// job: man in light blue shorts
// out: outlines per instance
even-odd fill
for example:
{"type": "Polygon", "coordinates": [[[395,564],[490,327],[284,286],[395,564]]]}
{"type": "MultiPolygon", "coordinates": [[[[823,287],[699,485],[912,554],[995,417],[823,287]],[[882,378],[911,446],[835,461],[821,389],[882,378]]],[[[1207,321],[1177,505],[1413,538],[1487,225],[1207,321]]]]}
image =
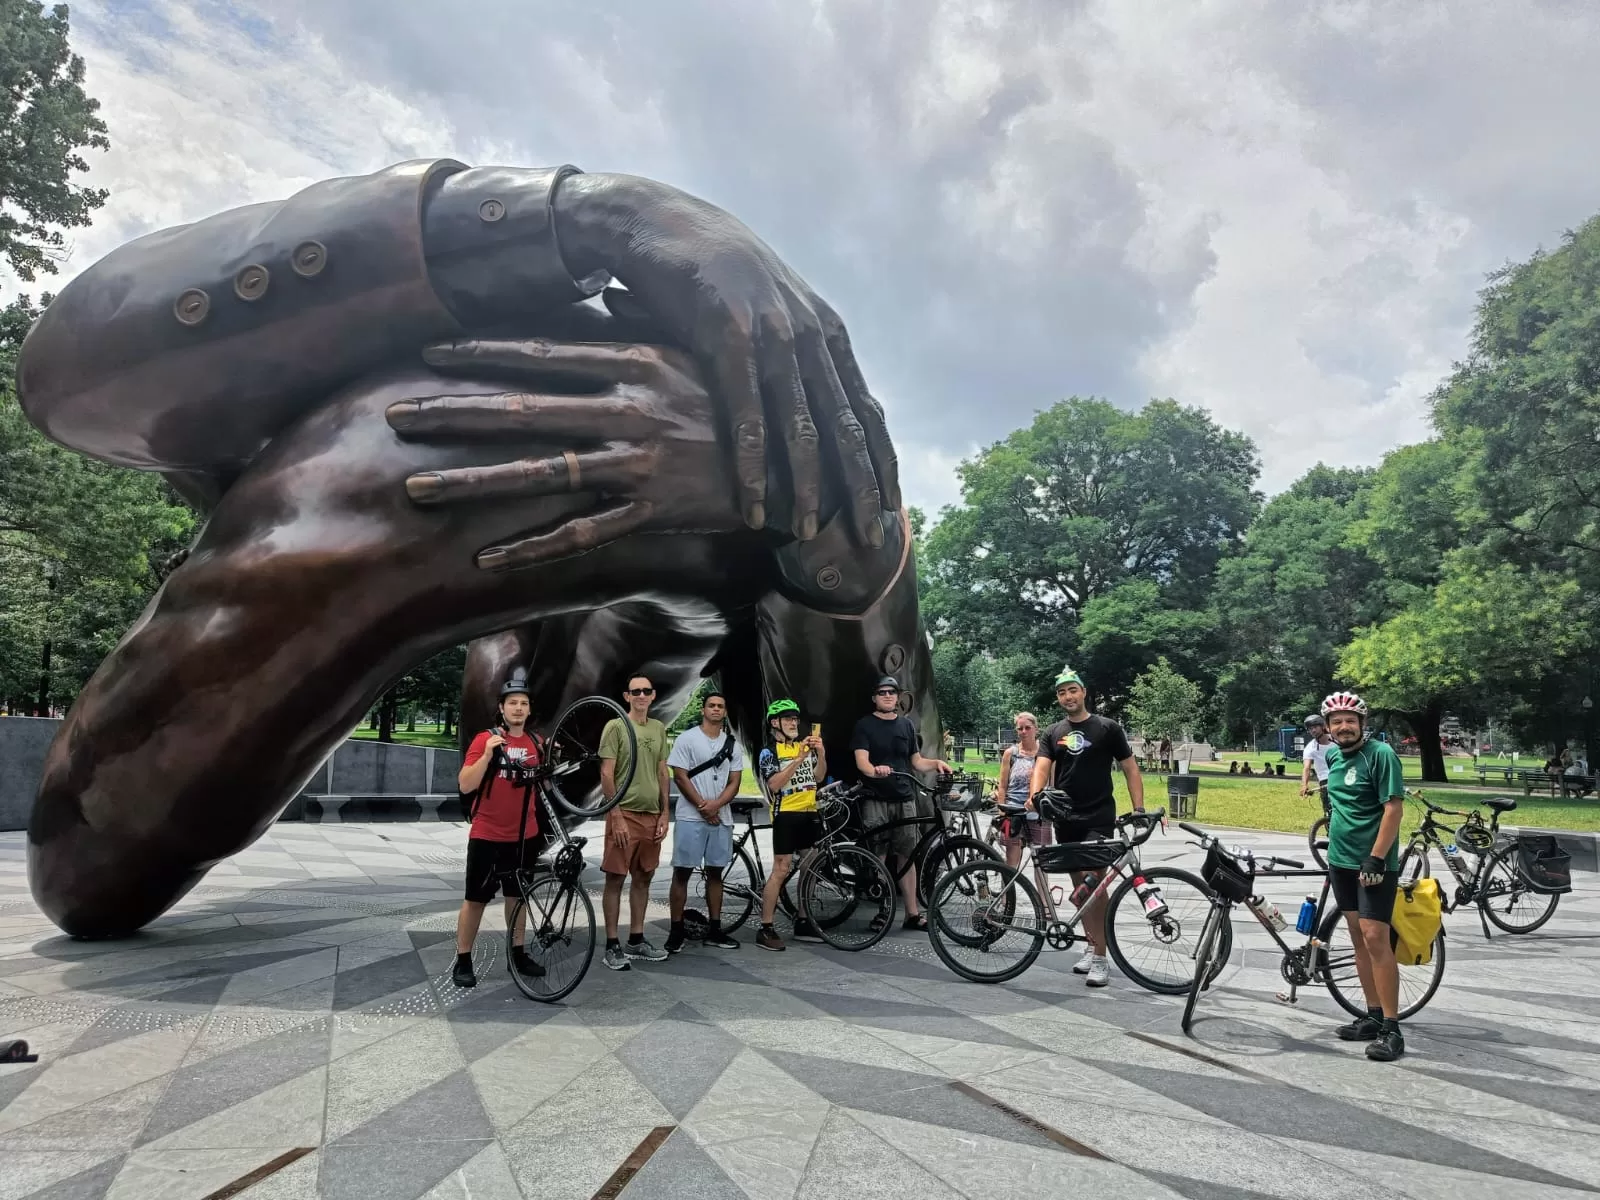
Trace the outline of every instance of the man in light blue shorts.
{"type": "Polygon", "coordinates": [[[673,876],[669,894],[671,926],[665,948],[670,955],[680,952],[685,942],[684,915],[689,883],[695,870],[704,866],[709,925],[702,944],[732,950],[740,944],[721,930],[720,919],[723,894],[722,873],[732,859],[732,822],[725,808],[739,792],[743,764],[741,750],[734,735],[726,729],[727,703],[722,693],[711,691],[704,697],[700,724],[679,735],[666,761],[680,795],[674,810],[673,876]]]}

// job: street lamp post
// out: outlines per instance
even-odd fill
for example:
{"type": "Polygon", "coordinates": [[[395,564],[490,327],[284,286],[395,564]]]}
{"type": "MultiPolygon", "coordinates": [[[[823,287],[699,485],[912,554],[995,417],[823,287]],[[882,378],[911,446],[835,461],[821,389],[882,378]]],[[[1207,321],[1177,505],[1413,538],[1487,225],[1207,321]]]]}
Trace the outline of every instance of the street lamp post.
{"type": "MultiPolygon", "coordinates": [[[[52,644],[47,623],[41,651],[39,686],[35,715],[41,717],[49,717],[49,699],[52,669],[52,644]]],[[[53,560],[48,560],[44,563],[43,570],[49,592],[53,594],[56,590],[58,575],[58,564],[53,560]]],[[[52,598],[47,610],[47,622],[53,614],[55,605],[52,598]]]]}

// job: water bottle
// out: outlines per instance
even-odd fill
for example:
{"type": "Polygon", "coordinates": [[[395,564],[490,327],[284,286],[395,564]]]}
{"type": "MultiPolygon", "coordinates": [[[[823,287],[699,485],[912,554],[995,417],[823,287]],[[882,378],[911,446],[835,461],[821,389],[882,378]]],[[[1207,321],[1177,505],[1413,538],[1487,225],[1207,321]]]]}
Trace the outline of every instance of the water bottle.
{"type": "Polygon", "coordinates": [[[1134,889],[1144,909],[1147,919],[1154,921],[1168,913],[1168,908],[1157,885],[1147,880],[1141,875],[1135,875],[1133,881],[1134,889]]]}
{"type": "Polygon", "coordinates": [[[1259,914],[1273,930],[1281,932],[1287,928],[1287,922],[1276,905],[1268,903],[1263,899],[1256,896],[1254,906],[1259,914]]]}
{"type": "Polygon", "coordinates": [[[1099,875],[1091,873],[1086,877],[1084,881],[1075,888],[1070,897],[1070,904],[1073,909],[1081,908],[1099,884],[1099,875]]]}
{"type": "Polygon", "coordinates": [[[1444,846],[1443,851],[1444,855],[1450,859],[1459,859],[1460,851],[1456,843],[1452,842],[1444,846]]]}
{"type": "Polygon", "coordinates": [[[1316,913],[1316,902],[1314,898],[1307,896],[1303,902],[1298,915],[1296,925],[1297,932],[1303,935],[1311,935],[1314,931],[1314,925],[1316,913]]]}

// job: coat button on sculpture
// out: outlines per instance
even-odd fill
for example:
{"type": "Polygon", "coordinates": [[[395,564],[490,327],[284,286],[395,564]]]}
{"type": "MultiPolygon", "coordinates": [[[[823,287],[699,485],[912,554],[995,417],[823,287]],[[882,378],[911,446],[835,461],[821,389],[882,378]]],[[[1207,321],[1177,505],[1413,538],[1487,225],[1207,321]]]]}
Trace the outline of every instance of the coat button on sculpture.
{"type": "Polygon", "coordinates": [[[251,264],[240,269],[235,276],[234,289],[237,296],[248,303],[259,299],[266,294],[271,279],[267,268],[258,264],[251,264]]]}
{"type": "Polygon", "coordinates": [[[197,326],[205,320],[210,310],[210,296],[202,289],[194,288],[183,291],[174,303],[174,314],[179,322],[187,326],[197,326]]]}

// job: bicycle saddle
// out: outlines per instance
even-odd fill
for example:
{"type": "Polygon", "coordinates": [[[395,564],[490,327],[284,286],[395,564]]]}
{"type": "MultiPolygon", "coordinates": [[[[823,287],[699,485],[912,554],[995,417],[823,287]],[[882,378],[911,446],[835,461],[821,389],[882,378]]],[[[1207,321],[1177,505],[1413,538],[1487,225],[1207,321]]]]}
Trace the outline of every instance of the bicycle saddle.
{"type": "Polygon", "coordinates": [[[1008,801],[1000,801],[996,806],[1003,815],[1012,816],[1016,816],[1025,814],[1027,810],[1026,803],[1016,803],[1008,801]]]}
{"type": "Polygon", "coordinates": [[[737,815],[747,815],[762,809],[766,808],[766,801],[759,797],[746,797],[740,796],[733,799],[729,804],[729,808],[737,815]]]}
{"type": "Polygon", "coordinates": [[[1496,813],[1502,813],[1514,810],[1517,806],[1517,802],[1514,798],[1502,797],[1490,797],[1481,802],[1496,813]]]}

